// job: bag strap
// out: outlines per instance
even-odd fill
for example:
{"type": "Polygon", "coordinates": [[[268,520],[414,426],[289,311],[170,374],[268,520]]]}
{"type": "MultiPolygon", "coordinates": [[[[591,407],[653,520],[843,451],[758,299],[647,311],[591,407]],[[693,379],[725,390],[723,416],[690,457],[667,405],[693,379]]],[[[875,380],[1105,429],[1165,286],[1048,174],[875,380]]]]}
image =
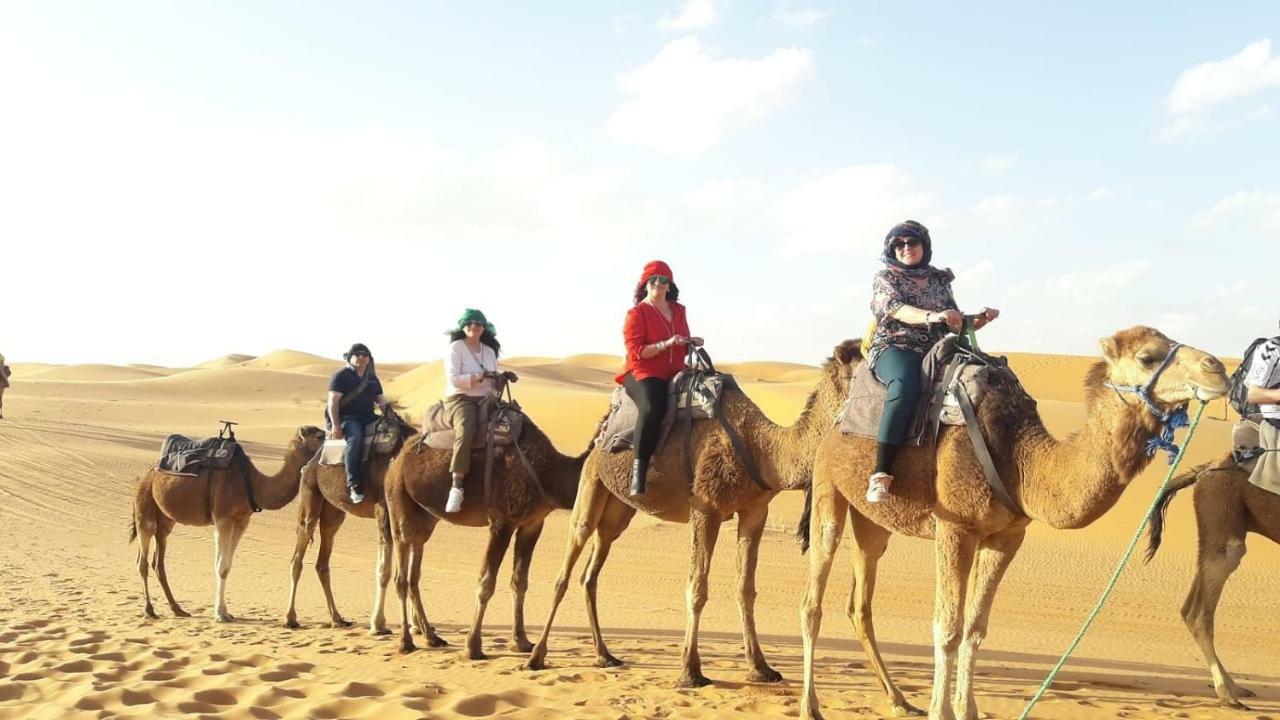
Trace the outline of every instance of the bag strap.
{"type": "Polygon", "coordinates": [[[716,416],[729,439],[734,450],[745,466],[752,481],[763,491],[770,492],[774,490],[766,484],[757,465],[736,431],[722,412],[717,412],[716,416]]]}
{"type": "Polygon", "coordinates": [[[357,398],[364,394],[368,387],[369,383],[369,375],[367,372],[353,392],[344,394],[340,399],[339,406],[340,411],[346,407],[357,398]]]}

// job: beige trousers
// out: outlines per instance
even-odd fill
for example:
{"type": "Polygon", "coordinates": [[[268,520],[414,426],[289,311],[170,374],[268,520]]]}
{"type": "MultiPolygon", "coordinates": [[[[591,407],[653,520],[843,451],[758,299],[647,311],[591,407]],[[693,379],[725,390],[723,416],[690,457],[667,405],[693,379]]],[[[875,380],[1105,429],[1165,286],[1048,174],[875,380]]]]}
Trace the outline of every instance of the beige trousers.
{"type": "Polygon", "coordinates": [[[447,415],[455,434],[450,469],[452,473],[465,475],[470,469],[473,446],[478,423],[481,398],[464,395],[453,395],[445,400],[447,415]]]}

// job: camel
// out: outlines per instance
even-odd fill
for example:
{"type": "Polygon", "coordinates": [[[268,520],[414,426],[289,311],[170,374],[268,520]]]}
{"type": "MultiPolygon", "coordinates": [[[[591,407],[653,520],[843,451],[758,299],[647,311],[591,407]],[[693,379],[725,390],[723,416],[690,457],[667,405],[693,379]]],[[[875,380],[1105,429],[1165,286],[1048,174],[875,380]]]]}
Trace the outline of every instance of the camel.
{"type": "Polygon", "coordinates": [[[636,498],[628,495],[632,452],[613,453],[597,448],[587,459],[570,523],[570,533],[548,620],[525,666],[533,671],[544,668],[550,631],[557,609],[567,589],[572,569],[588,538],[594,533],[594,545],[582,580],[598,667],[613,667],[623,663],[609,652],[601,635],[596,605],[596,585],[612,544],[626,528],[637,509],[668,521],[689,523],[693,535],[687,595],[687,622],[682,655],[682,671],[676,687],[702,687],[712,683],[702,672],[698,644],[699,619],[708,596],[707,577],[721,523],[737,513],[738,557],[737,591],[750,682],[780,682],[783,677],[767,663],[759,644],[754,621],[755,575],[759,546],[767,518],[769,502],[779,491],[804,488],[810,481],[815,447],[828,430],[847,393],[852,368],[861,357],[857,344],[848,340],[835,348],[797,421],[787,429],[774,424],[736,385],[725,387],[720,410],[738,432],[770,489],[757,487],[716,421],[694,423],[692,445],[694,476],[690,485],[679,424],[654,456],[645,494],[636,498]]]}
{"type": "Polygon", "coordinates": [[[216,589],[213,617],[217,622],[229,622],[235,619],[226,611],[225,586],[235,552],[253,514],[247,498],[242,473],[248,473],[256,500],[263,509],[278,510],[291,502],[298,492],[300,469],[322,446],[326,433],[317,427],[302,426],[291,440],[285,454],[283,467],[273,475],[263,475],[243,453],[228,468],[208,470],[198,476],[174,475],[152,468],[135,484],[133,518],[129,541],[139,540],[137,566],[143,585],[146,617],[156,618],[148,587],[148,557],[152,538],[157,543],[153,566],[174,616],[189,617],[174,598],[167,581],[165,562],[167,539],[176,524],[214,527],[214,565],[216,589]]]}
{"type": "Polygon", "coordinates": [[[888,676],[877,645],[871,613],[877,564],[893,533],[935,540],[936,582],[934,619],[935,668],[929,718],[977,720],[978,712],[972,689],[976,651],[987,633],[989,615],[1000,580],[1021,545],[1027,525],[1035,519],[1060,529],[1085,527],[1113,507],[1132,479],[1152,461],[1143,446],[1163,425],[1137,395],[1121,393],[1121,386],[1143,386],[1163,367],[1150,395],[1163,412],[1198,398],[1205,401],[1225,395],[1229,384],[1220,360],[1202,351],[1183,346],[1170,356],[1174,343],[1156,329],[1138,326],[1100,340],[1103,359],[1092,367],[1086,380],[1087,419],[1084,429],[1061,442],[1049,435],[1039,418],[1035,403],[1011,374],[992,373],[991,389],[976,413],[999,475],[1025,517],[1006,507],[989,490],[966,428],[943,426],[935,445],[903,448],[893,467],[894,483],[889,500],[872,506],[864,498],[877,447],[874,440],[832,433],[817,448],[808,522],[800,529],[815,540],[810,554],[810,575],[800,614],[805,664],[800,718],[821,718],[814,682],[814,651],[822,617],[822,600],[831,564],[847,519],[851,522],[854,547],[854,580],[847,612],[895,716],[918,714],[888,676]]]}
{"type": "Polygon", "coordinates": [[[1147,558],[1151,559],[1160,546],[1165,512],[1177,492],[1194,484],[1193,499],[1198,530],[1198,550],[1195,574],[1189,593],[1181,609],[1181,616],[1200,648],[1208,665],[1215,692],[1222,706],[1247,711],[1239,697],[1254,697],[1255,693],[1236,684],[1217,656],[1214,642],[1215,612],[1226,581],[1238,567],[1246,551],[1246,534],[1253,532],[1280,544],[1280,496],[1257,487],[1249,482],[1250,472],[1236,465],[1229,453],[1216,463],[1201,465],[1173,479],[1157,502],[1158,513],[1153,514],[1147,558]]]}
{"type": "Polygon", "coordinates": [[[371,456],[362,469],[363,484],[366,500],[359,504],[352,503],[347,492],[345,466],[310,463],[303,468],[298,498],[298,513],[295,548],[292,558],[289,603],[284,626],[293,629],[300,629],[296,611],[296,595],[306,553],[318,527],[320,535],[320,543],[315,568],[325,596],[332,628],[348,628],[353,624],[342,617],[337,608],[331,586],[329,563],[336,535],[349,514],[362,518],[376,519],[379,533],[379,546],[375,574],[375,598],[370,620],[370,635],[383,635],[391,633],[385,623],[384,605],[385,591],[390,578],[391,540],[383,489],[386,472],[396,454],[404,448],[408,440],[417,433],[417,429],[397,417],[400,429],[400,438],[397,447],[389,454],[371,456]]]}
{"type": "Polygon", "coordinates": [[[443,512],[452,481],[449,469],[451,451],[413,444],[397,456],[385,478],[385,494],[396,559],[395,581],[402,612],[401,652],[414,651],[410,625],[422,631],[430,648],[448,644],[429,625],[419,589],[423,548],[441,519],[453,524],[470,527],[488,527],[489,537],[478,583],[476,609],[466,642],[469,659],[484,660],[481,638],[485,610],[495,588],[499,567],[514,534],[515,540],[511,584],[514,595],[513,641],[520,652],[531,650],[524,623],[524,603],[531,560],[547,515],[554,510],[572,508],[585,455],[570,457],[559,453],[542,430],[526,415],[518,447],[536,475],[531,478],[514,447],[499,448],[493,462],[491,484],[492,500],[486,500],[483,459],[476,457],[464,482],[465,500],[458,513],[443,512]],[[409,594],[413,603],[413,623],[409,622],[409,594]]]}

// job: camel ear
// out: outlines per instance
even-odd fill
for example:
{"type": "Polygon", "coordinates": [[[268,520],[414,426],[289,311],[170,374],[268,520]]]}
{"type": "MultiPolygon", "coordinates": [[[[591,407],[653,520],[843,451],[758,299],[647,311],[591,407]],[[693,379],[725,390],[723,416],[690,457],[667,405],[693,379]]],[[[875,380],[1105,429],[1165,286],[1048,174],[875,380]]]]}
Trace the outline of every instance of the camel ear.
{"type": "Polygon", "coordinates": [[[1118,346],[1114,337],[1107,336],[1099,339],[1099,345],[1102,351],[1103,355],[1108,361],[1113,362],[1117,360],[1119,356],[1118,346]]]}
{"type": "Polygon", "coordinates": [[[833,356],[841,365],[848,366],[861,359],[862,356],[858,345],[855,341],[847,340],[834,348],[833,352],[833,356]]]}

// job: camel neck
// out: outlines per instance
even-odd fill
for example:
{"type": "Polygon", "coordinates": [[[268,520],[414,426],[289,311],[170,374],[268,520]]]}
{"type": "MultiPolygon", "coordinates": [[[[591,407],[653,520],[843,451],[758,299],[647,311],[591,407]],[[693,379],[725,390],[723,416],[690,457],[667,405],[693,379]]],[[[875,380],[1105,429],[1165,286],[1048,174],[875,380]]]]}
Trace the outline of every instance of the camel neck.
{"type": "Polygon", "coordinates": [[[264,475],[250,463],[250,469],[255,498],[262,508],[269,510],[277,510],[289,504],[298,495],[300,484],[300,470],[308,459],[305,449],[296,440],[290,444],[285,456],[283,467],[273,475],[264,475]]]}
{"type": "Polygon", "coordinates": [[[1020,481],[1014,491],[1030,516],[1059,529],[1081,528],[1089,525],[1114,506],[1130,483],[1152,460],[1145,453],[1146,441],[1157,431],[1155,419],[1145,408],[1127,404],[1113,394],[1099,393],[1089,401],[1085,427],[1064,441],[1054,439],[1036,417],[1034,426],[1015,436],[1015,456],[1020,481]]]}
{"type": "Polygon", "coordinates": [[[811,392],[799,417],[790,427],[782,427],[772,422],[756,406],[743,396],[744,405],[749,405],[752,412],[745,413],[743,435],[750,438],[747,444],[755,454],[766,482],[771,487],[782,490],[802,489],[811,480],[816,450],[825,430],[831,427],[830,419],[834,417],[840,400],[833,381],[823,370],[823,375],[811,392]]]}

